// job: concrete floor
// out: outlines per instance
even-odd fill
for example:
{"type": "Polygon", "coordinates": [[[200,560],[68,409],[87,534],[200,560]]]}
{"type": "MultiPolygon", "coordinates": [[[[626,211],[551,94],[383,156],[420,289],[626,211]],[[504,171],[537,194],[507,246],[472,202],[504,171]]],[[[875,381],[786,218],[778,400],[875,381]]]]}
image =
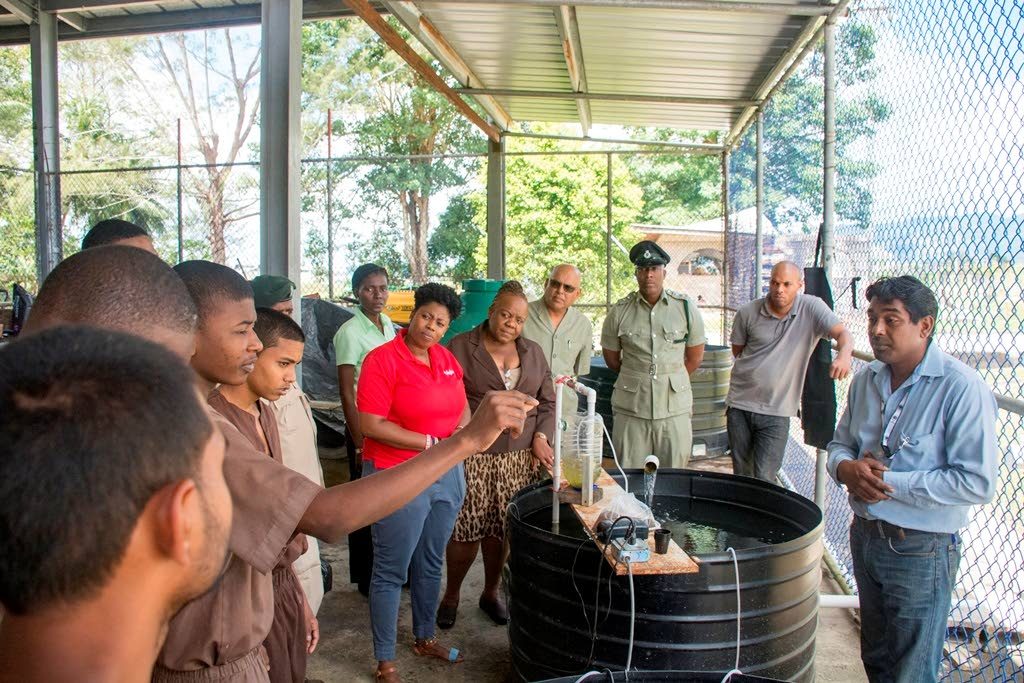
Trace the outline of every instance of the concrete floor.
{"type": "MultiPolygon", "coordinates": [[[[416,657],[411,650],[411,614],[407,591],[403,596],[399,619],[399,635],[397,665],[403,681],[409,683],[442,681],[446,683],[496,683],[513,680],[506,628],[494,625],[477,607],[476,602],[483,585],[482,566],[479,559],[468,576],[462,592],[462,605],[455,628],[440,633],[444,643],[458,647],[464,651],[465,662],[457,665],[416,657]]],[[[372,682],[376,663],[373,658],[367,600],[348,581],[348,546],[344,543],[322,546],[321,552],[332,564],[335,578],[333,590],[325,596],[320,612],[321,644],[310,658],[307,677],[331,683],[372,682]]],[[[817,641],[816,667],[818,680],[839,683],[859,683],[866,680],[859,659],[859,632],[855,614],[848,610],[828,609],[821,611],[817,641]]],[[[329,484],[347,479],[343,461],[324,459],[325,477],[329,484]]],[[[839,593],[837,587],[827,576],[823,576],[822,593],[839,593]]],[[[709,469],[720,469],[721,463],[707,462],[703,466],[709,469]]],[[[321,455],[337,456],[337,452],[326,452],[321,455]]]]}

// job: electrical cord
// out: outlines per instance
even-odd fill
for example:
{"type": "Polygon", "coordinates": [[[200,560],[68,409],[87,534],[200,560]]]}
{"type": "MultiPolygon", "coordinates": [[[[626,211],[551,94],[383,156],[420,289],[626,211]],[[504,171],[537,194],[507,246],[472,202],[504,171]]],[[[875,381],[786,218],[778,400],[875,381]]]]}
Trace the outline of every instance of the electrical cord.
{"type": "Polygon", "coordinates": [[[625,562],[629,578],[630,610],[629,642],[625,672],[625,677],[628,682],[629,678],[629,671],[632,665],[632,659],[634,643],[634,635],[636,611],[635,610],[635,600],[631,562],[631,558],[627,556],[625,562]]]}
{"type": "Polygon", "coordinates": [[[735,550],[731,546],[725,550],[731,554],[734,566],[736,589],[736,650],[734,668],[725,674],[721,683],[729,683],[734,675],[743,673],[739,670],[741,635],[741,601],[740,580],[738,568],[738,563],[735,550]]]}
{"type": "Polygon", "coordinates": [[[623,488],[627,494],[629,491],[628,484],[628,480],[620,464],[610,435],[604,422],[602,420],[602,428],[607,439],[612,454],[613,460],[617,468],[623,479],[623,488]]]}

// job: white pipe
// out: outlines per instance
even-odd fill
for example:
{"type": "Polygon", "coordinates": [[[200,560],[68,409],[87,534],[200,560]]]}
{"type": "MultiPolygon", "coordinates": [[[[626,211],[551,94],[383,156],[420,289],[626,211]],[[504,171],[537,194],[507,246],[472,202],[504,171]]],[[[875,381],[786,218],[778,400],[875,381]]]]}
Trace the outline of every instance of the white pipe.
{"type": "Polygon", "coordinates": [[[556,422],[554,432],[552,436],[554,442],[553,445],[552,494],[552,531],[557,533],[559,525],[560,510],[559,491],[561,480],[561,432],[563,397],[563,384],[556,383],[555,390],[555,404],[556,422]]]}
{"type": "Polygon", "coordinates": [[[833,608],[856,609],[860,608],[858,595],[851,595],[819,594],[819,608],[833,608]]]}

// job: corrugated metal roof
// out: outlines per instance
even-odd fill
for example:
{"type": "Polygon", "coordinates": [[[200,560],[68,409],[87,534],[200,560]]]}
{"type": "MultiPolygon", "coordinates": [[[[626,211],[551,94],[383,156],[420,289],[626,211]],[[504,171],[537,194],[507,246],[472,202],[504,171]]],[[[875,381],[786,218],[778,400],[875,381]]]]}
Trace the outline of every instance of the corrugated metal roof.
{"type": "MultiPolygon", "coordinates": [[[[452,72],[470,81],[462,84],[485,95],[485,108],[497,118],[516,121],[572,121],[631,126],[661,126],[702,131],[736,131],[806,41],[834,6],[809,0],[583,0],[563,5],[553,0],[423,0],[412,2],[373,0],[384,11],[390,9],[407,25],[426,22],[432,26],[419,37],[441,36],[452,72]],[[579,101],[573,93],[575,74],[583,75],[578,90],[595,96],[579,101]],[[578,53],[571,75],[566,53],[578,53]]],[[[60,28],[62,38],[121,35],[210,26],[226,26],[259,21],[260,7],[258,0],[40,0],[48,12],[73,12],[80,20],[60,28]]],[[[27,42],[28,30],[17,17],[0,11],[0,44],[27,42]]],[[[304,17],[331,17],[350,12],[340,0],[303,0],[304,17]]],[[[438,44],[425,46],[437,54],[438,44]]]]}
{"type": "MultiPolygon", "coordinates": [[[[592,123],[638,126],[663,126],[704,131],[728,131],[758,96],[763,96],[767,77],[780,75],[780,60],[793,58],[798,37],[808,35],[810,21],[820,25],[820,17],[766,11],[727,9],[691,9],[699,3],[684,3],[689,9],[646,8],[642,2],[616,7],[607,2],[577,3],[574,9],[587,92],[628,98],[617,101],[588,99],[592,123]],[[722,99],[722,103],[654,102],[642,100],[650,96],[681,98],[722,99]]],[[[483,83],[483,89],[501,91],[494,98],[518,121],[579,121],[576,99],[555,99],[551,93],[571,94],[572,86],[556,18],[559,8],[551,3],[466,3],[425,0],[413,3],[483,83]]],[[[816,0],[740,3],[821,9],[816,0]]]]}

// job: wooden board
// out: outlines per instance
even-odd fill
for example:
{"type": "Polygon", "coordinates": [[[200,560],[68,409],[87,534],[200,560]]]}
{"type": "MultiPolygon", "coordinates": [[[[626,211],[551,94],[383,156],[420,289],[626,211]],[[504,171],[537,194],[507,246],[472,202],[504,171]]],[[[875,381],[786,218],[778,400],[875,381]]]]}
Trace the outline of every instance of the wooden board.
{"type": "MultiPolygon", "coordinates": [[[[596,484],[602,489],[603,497],[592,506],[570,505],[597,546],[603,553],[618,575],[627,575],[627,569],[624,564],[616,562],[611,552],[604,552],[605,544],[594,537],[593,529],[599,517],[606,507],[619,496],[627,495],[625,491],[603,468],[596,484]]],[[[654,552],[653,531],[648,538],[650,553],[650,561],[631,565],[633,576],[695,573],[699,571],[699,567],[694,559],[687,555],[678,545],[674,539],[670,541],[668,553],[662,555],[654,552]]]]}

